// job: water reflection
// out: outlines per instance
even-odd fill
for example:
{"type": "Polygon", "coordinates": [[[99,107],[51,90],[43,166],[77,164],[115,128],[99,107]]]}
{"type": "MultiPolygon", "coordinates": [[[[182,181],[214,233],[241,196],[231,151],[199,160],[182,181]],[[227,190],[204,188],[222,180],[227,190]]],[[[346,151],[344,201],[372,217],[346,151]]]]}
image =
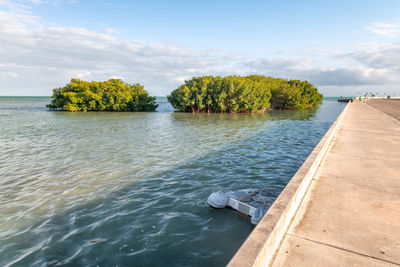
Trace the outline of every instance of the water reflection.
{"type": "Polygon", "coordinates": [[[293,120],[309,120],[315,117],[317,112],[318,108],[315,107],[304,110],[276,110],[270,111],[271,116],[273,120],[288,120],[286,119],[293,120]]]}
{"type": "MultiPolygon", "coordinates": [[[[317,111],[297,112],[278,111],[266,114],[191,114],[164,112],[148,113],[77,113],[12,110],[1,110],[0,148],[4,153],[0,155],[0,206],[0,265],[15,262],[22,265],[60,264],[100,265],[224,265],[253,228],[247,219],[229,210],[216,211],[208,208],[204,199],[214,190],[233,190],[252,187],[264,189],[269,197],[266,205],[270,205],[343,108],[335,102],[326,102],[317,111]]],[[[21,106],[38,105],[36,100],[31,103],[25,101],[21,106]]]]}

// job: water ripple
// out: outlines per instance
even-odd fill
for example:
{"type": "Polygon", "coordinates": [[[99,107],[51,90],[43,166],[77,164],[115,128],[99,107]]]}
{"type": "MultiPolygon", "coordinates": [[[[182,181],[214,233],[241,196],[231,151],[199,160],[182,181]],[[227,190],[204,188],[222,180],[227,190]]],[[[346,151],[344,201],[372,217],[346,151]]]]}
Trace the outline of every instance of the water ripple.
{"type": "Polygon", "coordinates": [[[43,107],[50,99],[0,99],[0,222],[0,265],[59,265],[184,266],[225,265],[253,228],[248,219],[230,210],[215,210],[208,208],[205,201],[210,193],[219,190],[226,191],[252,187],[262,189],[262,197],[255,202],[269,207],[341,111],[343,105],[327,100],[317,111],[289,112],[278,111],[267,114],[194,114],[172,113],[171,108],[165,101],[160,103],[160,113],[80,113],[48,112],[43,107]]]}

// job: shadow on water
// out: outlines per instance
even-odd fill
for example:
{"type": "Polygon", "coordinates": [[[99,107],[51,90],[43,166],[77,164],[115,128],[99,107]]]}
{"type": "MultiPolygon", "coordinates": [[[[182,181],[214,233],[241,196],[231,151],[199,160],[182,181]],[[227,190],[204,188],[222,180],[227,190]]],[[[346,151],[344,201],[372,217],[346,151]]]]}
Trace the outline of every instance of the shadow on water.
{"type": "MultiPolygon", "coordinates": [[[[181,124],[179,129],[184,133],[192,130],[190,122],[204,123],[206,128],[211,126],[209,120],[215,120],[216,115],[225,117],[227,126],[235,120],[238,124],[244,119],[262,123],[259,129],[249,137],[230,143],[207,154],[192,158],[188,155],[180,155],[190,159],[165,171],[145,177],[138,182],[124,187],[117,191],[103,194],[92,201],[72,206],[64,211],[25,228],[11,237],[2,238],[1,243],[5,244],[0,250],[0,263],[5,264],[16,261],[18,265],[97,265],[142,266],[184,266],[225,265],[253,229],[248,219],[230,210],[214,210],[209,208],[205,201],[210,193],[219,190],[226,191],[252,187],[263,189],[266,193],[266,206],[270,206],[275,199],[332,123],[332,119],[324,119],[324,113],[316,120],[316,110],[303,112],[297,111],[275,111],[270,114],[194,114],[170,113],[171,119],[181,124]]],[[[128,114],[125,116],[149,116],[142,114],[128,114]]],[[[87,118],[94,119],[98,115],[91,115],[87,118]]],[[[72,120],[75,115],[68,114],[72,120]]],[[[178,134],[176,138],[184,138],[178,134]]]]}

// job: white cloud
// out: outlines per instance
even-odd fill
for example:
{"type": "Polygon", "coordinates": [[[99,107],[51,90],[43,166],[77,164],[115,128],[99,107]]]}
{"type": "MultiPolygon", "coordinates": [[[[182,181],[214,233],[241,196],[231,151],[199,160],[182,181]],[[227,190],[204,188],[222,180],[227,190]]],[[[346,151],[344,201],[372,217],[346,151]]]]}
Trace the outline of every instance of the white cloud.
{"type": "Polygon", "coordinates": [[[365,28],[375,34],[382,35],[387,37],[396,38],[400,37],[400,23],[373,23],[369,25],[365,28]]]}
{"type": "Polygon", "coordinates": [[[0,73],[0,78],[2,79],[13,78],[17,78],[19,76],[18,73],[12,72],[3,71],[1,72],[0,73]]]}
{"type": "Polygon", "coordinates": [[[125,31],[123,29],[111,28],[106,28],[103,30],[105,34],[116,34],[120,33],[125,31]]]}
{"type": "Polygon", "coordinates": [[[400,64],[399,66],[400,58],[400,42],[395,43],[385,44],[381,44],[375,45],[367,48],[361,49],[344,55],[342,56],[355,60],[364,66],[375,69],[384,69],[393,74],[398,75],[400,70],[400,64]]]}
{"type": "MultiPolygon", "coordinates": [[[[120,41],[111,34],[102,32],[94,32],[83,28],[65,27],[44,27],[33,17],[29,15],[14,14],[0,11],[0,64],[0,72],[18,73],[22,79],[17,81],[5,78],[0,85],[0,94],[5,94],[9,88],[20,88],[28,85],[33,90],[40,90],[40,94],[49,94],[53,87],[61,86],[73,77],[83,78],[89,80],[103,80],[112,77],[126,77],[126,81],[143,83],[156,94],[167,94],[162,89],[168,88],[168,92],[179,84],[175,77],[185,75],[190,76],[194,73],[204,72],[206,68],[222,67],[227,63],[220,59],[218,54],[207,55],[203,53],[157,43],[149,43],[141,41],[120,41]]],[[[27,88],[22,91],[27,93],[27,88]]]]}
{"type": "MultiPolygon", "coordinates": [[[[358,48],[351,52],[346,53],[322,50],[307,52],[298,52],[284,60],[282,56],[274,56],[269,59],[263,58],[249,60],[242,54],[226,54],[220,51],[199,51],[157,43],[151,43],[139,40],[123,41],[114,36],[115,30],[107,28],[100,32],[91,31],[84,28],[68,27],[57,25],[50,27],[28,12],[0,11],[0,95],[50,95],[52,88],[65,85],[72,78],[79,78],[87,80],[104,80],[115,77],[123,77],[125,81],[142,83],[153,95],[166,95],[185,80],[198,75],[245,75],[254,73],[294,79],[307,79],[318,86],[343,91],[345,87],[378,86],[383,88],[397,84],[400,73],[398,62],[400,62],[400,43],[389,44],[358,48]]],[[[0,5],[9,1],[0,0],[0,5]]],[[[36,1],[40,3],[50,1],[36,1]]]]}
{"type": "MultiPolygon", "coordinates": [[[[360,64],[356,67],[328,67],[319,65],[318,63],[310,59],[306,60],[297,59],[285,60],[274,60],[258,59],[260,60],[251,61],[244,63],[254,73],[268,73],[274,76],[283,77],[291,79],[304,79],[310,81],[318,86],[349,86],[370,84],[370,85],[386,83],[390,82],[386,76],[387,70],[383,69],[368,68],[360,64]]],[[[335,60],[334,56],[331,60],[335,60]]]]}

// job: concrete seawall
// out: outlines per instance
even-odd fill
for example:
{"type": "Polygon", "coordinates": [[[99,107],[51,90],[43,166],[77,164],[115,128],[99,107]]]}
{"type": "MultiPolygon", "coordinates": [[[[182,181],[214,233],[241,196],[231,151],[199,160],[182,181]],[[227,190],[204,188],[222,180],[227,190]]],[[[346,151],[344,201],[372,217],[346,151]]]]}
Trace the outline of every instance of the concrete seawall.
{"type": "MultiPolygon", "coordinates": [[[[375,103],[375,108],[365,103],[352,103],[347,106],[276,200],[267,213],[231,261],[229,266],[321,266],[344,265],[381,266],[387,264],[400,265],[400,149],[394,149],[400,147],[400,125],[399,121],[381,110],[385,103],[375,103]]],[[[400,100],[395,103],[390,102],[392,115],[400,110],[400,100]]]]}

